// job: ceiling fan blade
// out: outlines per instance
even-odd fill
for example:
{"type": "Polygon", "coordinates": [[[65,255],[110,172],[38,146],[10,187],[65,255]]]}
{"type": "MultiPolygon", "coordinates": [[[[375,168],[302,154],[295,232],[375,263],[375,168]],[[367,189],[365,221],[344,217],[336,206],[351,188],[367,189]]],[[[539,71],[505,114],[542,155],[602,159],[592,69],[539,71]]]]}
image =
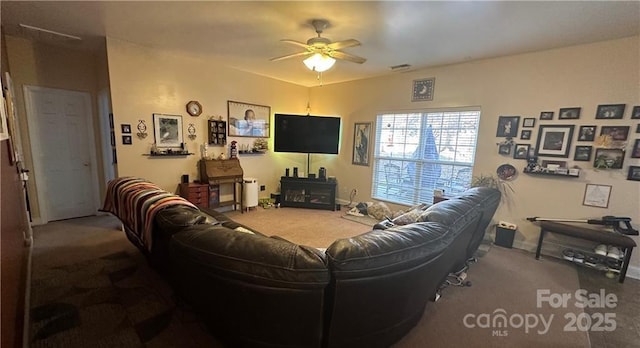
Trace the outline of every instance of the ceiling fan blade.
{"type": "Polygon", "coordinates": [[[300,56],[304,56],[312,54],[314,52],[306,51],[304,52],[300,52],[283,56],[271,58],[270,61],[277,61],[286,59],[300,56]]]}
{"type": "Polygon", "coordinates": [[[337,50],[344,48],[359,46],[362,44],[357,40],[353,39],[348,39],[350,40],[347,40],[335,42],[328,44],[328,47],[332,49],[337,50]]]}
{"type": "Polygon", "coordinates": [[[287,39],[282,39],[281,42],[283,42],[291,44],[302,47],[306,49],[309,49],[309,46],[305,43],[293,40],[287,39]]]}
{"type": "Polygon", "coordinates": [[[353,55],[339,51],[334,51],[329,55],[334,58],[348,61],[360,64],[361,64],[367,61],[365,60],[367,59],[353,55]]]}

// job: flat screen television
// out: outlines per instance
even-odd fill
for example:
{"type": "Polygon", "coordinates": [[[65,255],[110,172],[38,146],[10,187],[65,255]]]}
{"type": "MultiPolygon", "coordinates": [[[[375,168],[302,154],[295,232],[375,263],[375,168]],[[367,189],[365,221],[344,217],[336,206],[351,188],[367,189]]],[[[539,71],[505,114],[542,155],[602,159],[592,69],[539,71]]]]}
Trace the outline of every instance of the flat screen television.
{"type": "Polygon", "coordinates": [[[284,114],[275,113],[274,117],[275,125],[274,144],[275,152],[313,153],[322,154],[338,154],[340,134],[341,119],[339,117],[311,116],[284,114]]]}

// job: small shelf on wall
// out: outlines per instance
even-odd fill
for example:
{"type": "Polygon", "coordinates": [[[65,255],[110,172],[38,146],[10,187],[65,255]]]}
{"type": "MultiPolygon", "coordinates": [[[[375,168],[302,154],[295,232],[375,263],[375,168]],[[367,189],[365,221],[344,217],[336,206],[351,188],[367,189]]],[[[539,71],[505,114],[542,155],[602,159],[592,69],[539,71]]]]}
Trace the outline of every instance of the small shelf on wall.
{"type": "Polygon", "coordinates": [[[552,172],[536,172],[525,170],[522,172],[527,174],[537,176],[535,175],[542,176],[550,176],[559,177],[578,178],[580,174],[571,174],[567,173],[567,174],[552,172]]]}
{"type": "Polygon", "coordinates": [[[192,155],[194,155],[194,153],[156,153],[152,154],[143,154],[143,156],[154,157],[182,157],[192,155]]]}

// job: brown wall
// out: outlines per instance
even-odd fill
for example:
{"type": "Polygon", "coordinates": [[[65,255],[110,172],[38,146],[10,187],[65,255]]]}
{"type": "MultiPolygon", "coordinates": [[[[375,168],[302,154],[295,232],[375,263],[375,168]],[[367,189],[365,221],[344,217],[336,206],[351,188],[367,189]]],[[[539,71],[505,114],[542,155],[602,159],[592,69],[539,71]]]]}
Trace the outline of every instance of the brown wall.
{"type": "MultiPolygon", "coordinates": [[[[22,336],[24,312],[24,300],[26,285],[26,261],[27,249],[24,245],[24,234],[27,228],[27,219],[24,207],[24,195],[22,189],[22,183],[17,172],[16,166],[10,163],[8,141],[0,142],[0,249],[1,292],[0,299],[1,324],[0,329],[0,347],[22,347],[22,336]]],[[[2,59],[1,71],[3,76],[8,69],[4,36],[2,35],[1,51],[2,59]]]]}

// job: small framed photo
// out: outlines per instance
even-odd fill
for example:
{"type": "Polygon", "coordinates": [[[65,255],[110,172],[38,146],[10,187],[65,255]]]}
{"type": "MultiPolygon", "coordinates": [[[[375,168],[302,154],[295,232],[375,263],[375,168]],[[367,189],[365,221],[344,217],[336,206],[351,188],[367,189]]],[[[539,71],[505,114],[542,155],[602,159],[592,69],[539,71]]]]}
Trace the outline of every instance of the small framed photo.
{"type": "Polygon", "coordinates": [[[515,146],[513,159],[527,159],[530,146],[529,144],[516,144],[515,146]]]}
{"type": "Polygon", "coordinates": [[[629,166],[627,180],[640,181],[640,166],[629,166]]]}
{"type": "Polygon", "coordinates": [[[512,138],[517,136],[519,121],[521,116],[499,116],[498,125],[497,130],[496,137],[501,137],[512,138]]]}
{"type": "Polygon", "coordinates": [[[531,139],[532,131],[530,130],[522,130],[520,139],[525,140],[529,140],[531,139]]]}
{"type": "Polygon", "coordinates": [[[122,138],[122,144],[125,145],[132,145],[132,136],[130,135],[123,135],[122,138]]]}
{"type": "Polygon", "coordinates": [[[583,201],[583,205],[603,208],[607,208],[608,206],[610,196],[612,187],[611,185],[586,184],[584,197],[583,201]]]}
{"type": "Polygon", "coordinates": [[[634,106],[632,110],[631,119],[640,119],[640,106],[634,106]]]}
{"type": "Polygon", "coordinates": [[[590,126],[580,126],[579,131],[578,141],[594,141],[596,132],[597,126],[593,125],[588,125],[590,126]]]}
{"type": "Polygon", "coordinates": [[[590,161],[591,159],[592,150],[593,146],[576,146],[574,157],[575,162],[576,161],[590,161]]]}
{"type": "Polygon", "coordinates": [[[581,111],[581,107],[571,107],[569,108],[561,108],[559,111],[559,119],[579,119],[581,111]]]}
{"type": "Polygon", "coordinates": [[[540,115],[539,119],[542,120],[552,120],[553,118],[554,112],[552,111],[543,111],[545,112],[541,112],[540,115]]]}
{"type": "Polygon", "coordinates": [[[623,165],[625,153],[623,149],[601,148],[597,148],[595,152],[594,167],[601,169],[621,169],[623,165]]]}
{"type": "Polygon", "coordinates": [[[607,105],[598,105],[595,119],[622,119],[624,114],[625,104],[609,104],[607,105]]]}
{"type": "Polygon", "coordinates": [[[535,125],[535,118],[524,118],[523,121],[523,127],[529,128],[533,128],[535,125]]]}
{"type": "Polygon", "coordinates": [[[539,156],[562,157],[568,157],[570,149],[573,131],[575,126],[573,125],[540,125],[539,128],[536,150],[536,155],[539,156]]]}
{"type": "Polygon", "coordinates": [[[602,126],[601,129],[600,135],[606,135],[611,136],[612,140],[621,141],[627,140],[630,127],[628,126],[602,126]]]}
{"type": "Polygon", "coordinates": [[[566,161],[548,160],[542,160],[541,165],[542,167],[547,168],[557,169],[558,168],[567,168],[567,163],[566,161]]]}
{"type": "Polygon", "coordinates": [[[640,158],[640,139],[636,139],[631,153],[631,158],[640,158]]]}
{"type": "Polygon", "coordinates": [[[640,124],[638,124],[636,128],[636,133],[640,133],[640,124]]]}
{"type": "Polygon", "coordinates": [[[511,144],[500,144],[499,146],[498,153],[502,155],[510,155],[511,151],[511,144]]]}
{"type": "Polygon", "coordinates": [[[131,134],[131,125],[129,124],[121,124],[121,132],[124,134],[131,134]]]}

